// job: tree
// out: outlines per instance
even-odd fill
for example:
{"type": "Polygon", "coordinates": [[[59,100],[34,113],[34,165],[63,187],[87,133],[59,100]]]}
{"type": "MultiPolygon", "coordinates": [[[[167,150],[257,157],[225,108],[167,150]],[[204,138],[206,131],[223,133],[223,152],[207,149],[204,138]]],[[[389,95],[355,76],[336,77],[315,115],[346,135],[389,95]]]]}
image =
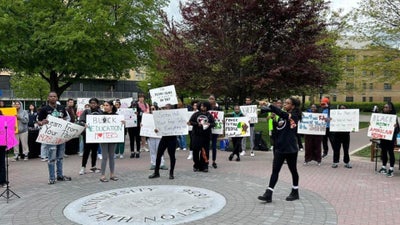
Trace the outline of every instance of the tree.
{"type": "Polygon", "coordinates": [[[136,68],[146,64],[153,54],[154,34],[158,29],[159,19],[159,9],[165,5],[166,0],[138,0],[134,1],[128,0],[60,0],[56,1],[34,0],[27,1],[23,0],[0,0],[0,62],[2,67],[16,73],[21,73],[29,75],[38,74],[49,83],[50,89],[60,95],[76,80],[82,78],[108,78],[117,79],[128,76],[129,69],[136,68]]]}
{"type": "Polygon", "coordinates": [[[14,91],[14,97],[19,98],[29,98],[40,99],[41,101],[46,100],[49,92],[50,91],[48,83],[44,80],[38,75],[34,76],[25,76],[20,74],[16,74],[11,76],[11,82],[10,80],[12,90],[14,91]]]}
{"type": "Polygon", "coordinates": [[[161,45],[156,50],[163,64],[158,68],[168,74],[164,79],[166,84],[174,84],[180,89],[189,89],[194,91],[232,97],[234,102],[242,102],[245,96],[260,97],[287,96],[291,90],[295,91],[308,86],[316,87],[327,84],[338,75],[337,70],[326,71],[324,65],[331,59],[334,42],[323,42],[322,40],[329,36],[326,31],[326,25],[320,13],[327,8],[324,1],[298,0],[205,0],[201,1],[191,1],[181,6],[183,21],[179,22],[165,20],[165,28],[160,40],[161,45]]]}

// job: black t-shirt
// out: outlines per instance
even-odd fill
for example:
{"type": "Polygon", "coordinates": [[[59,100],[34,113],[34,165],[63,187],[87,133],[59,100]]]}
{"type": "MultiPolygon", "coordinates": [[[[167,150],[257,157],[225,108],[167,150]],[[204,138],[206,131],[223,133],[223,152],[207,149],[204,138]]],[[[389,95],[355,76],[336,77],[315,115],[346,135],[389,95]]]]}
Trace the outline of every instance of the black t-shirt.
{"type": "Polygon", "coordinates": [[[47,118],[48,114],[49,115],[59,118],[63,118],[67,117],[67,114],[65,110],[65,107],[60,105],[56,105],[56,108],[54,108],[51,106],[49,105],[47,105],[41,109],[38,116],[38,121],[41,121],[47,118]]]}

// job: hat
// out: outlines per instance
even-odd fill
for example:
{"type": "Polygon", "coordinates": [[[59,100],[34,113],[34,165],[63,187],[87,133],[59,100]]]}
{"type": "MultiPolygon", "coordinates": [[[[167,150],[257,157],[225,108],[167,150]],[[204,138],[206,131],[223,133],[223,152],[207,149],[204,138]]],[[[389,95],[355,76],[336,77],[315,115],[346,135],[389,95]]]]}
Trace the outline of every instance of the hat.
{"type": "Polygon", "coordinates": [[[329,103],[329,99],[325,97],[321,99],[320,104],[321,105],[328,105],[329,103]]]}

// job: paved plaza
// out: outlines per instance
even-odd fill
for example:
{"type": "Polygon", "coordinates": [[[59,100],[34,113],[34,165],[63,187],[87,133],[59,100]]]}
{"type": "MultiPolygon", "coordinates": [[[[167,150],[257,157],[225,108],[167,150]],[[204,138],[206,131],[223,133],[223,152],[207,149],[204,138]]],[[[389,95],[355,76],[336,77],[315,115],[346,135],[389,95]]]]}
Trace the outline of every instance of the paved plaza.
{"type": "MultiPolygon", "coordinates": [[[[218,169],[210,168],[208,173],[192,172],[192,160],[187,160],[188,151],[177,151],[177,160],[174,180],[168,180],[168,171],[161,170],[161,179],[147,179],[151,173],[149,153],[144,151],[139,159],[129,159],[129,152],[125,152],[125,159],[116,159],[116,173],[120,180],[103,183],[99,181],[100,175],[91,173],[83,175],[78,175],[82,158],[74,154],[64,160],[65,175],[72,176],[72,182],[58,182],[54,185],[47,185],[48,174],[47,164],[35,158],[25,161],[10,162],[10,188],[22,198],[10,197],[8,204],[5,198],[0,199],[0,225],[51,224],[75,224],[64,215],[64,210],[70,203],[86,196],[115,189],[132,188],[140,186],[174,185],[205,189],[223,196],[227,202],[218,212],[184,224],[331,224],[397,224],[400,211],[400,173],[397,161],[394,177],[390,178],[374,172],[375,164],[368,159],[351,157],[352,169],[343,168],[343,163],[336,169],[331,168],[332,153],[330,149],[328,158],[324,159],[321,166],[312,163],[303,167],[304,152],[299,153],[298,166],[300,178],[300,200],[291,202],[284,201],[291,188],[291,175],[285,164],[282,170],[273,197],[273,202],[268,204],[258,201],[257,196],[264,193],[272,168],[272,152],[256,152],[256,157],[243,156],[240,162],[228,161],[229,152],[219,151],[217,159],[218,169]]],[[[365,128],[358,133],[351,133],[351,151],[369,144],[365,128]]],[[[132,204],[131,210],[142,210],[132,204]]],[[[122,221],[114,224],[135,224],[122,221]]],[[[168,155],[166,154],[166,164],[169,165],[168,155]]],[[[154,211],[159,210],[155,204],[154,211]]],[[[1,193],[6,189],[0,188],[1,193]]],[[[150,222],[144,224],[154,224],[150,222]]]]}

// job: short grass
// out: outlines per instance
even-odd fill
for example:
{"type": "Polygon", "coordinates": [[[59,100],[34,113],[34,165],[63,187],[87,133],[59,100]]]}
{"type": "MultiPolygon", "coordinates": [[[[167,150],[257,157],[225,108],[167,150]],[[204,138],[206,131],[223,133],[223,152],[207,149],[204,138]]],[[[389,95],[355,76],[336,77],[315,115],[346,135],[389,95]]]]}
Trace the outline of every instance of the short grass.
{"type": "MultiPolygon", "coordinates": [[[[353,155],[356,156],[368,158],[370,158],[371,150],[371,148],[372,147],[368,146],[354,153],[353,155]]],[[[396,148],[395,150],[395,163],[397,163],[398,162],[400,158],[400,154],[398,152],[396,148]]]]}

